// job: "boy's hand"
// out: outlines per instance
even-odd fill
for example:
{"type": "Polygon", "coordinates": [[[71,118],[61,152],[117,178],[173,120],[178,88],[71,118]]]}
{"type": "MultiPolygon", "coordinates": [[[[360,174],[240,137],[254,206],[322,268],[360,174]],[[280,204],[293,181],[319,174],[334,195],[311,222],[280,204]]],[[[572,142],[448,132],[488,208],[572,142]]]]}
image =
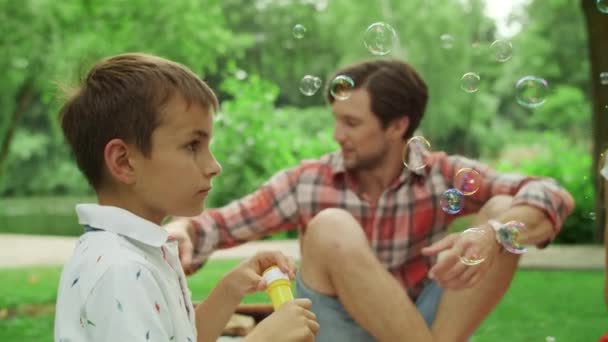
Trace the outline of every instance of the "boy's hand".
{"type": "Polygon", "coordinates": [[[319,324],[317,323],[315,314],[309,311],[312,304],[309,299],[295,299],[295,300],[284,304],[275,312],[259,323],[256,327],[245,339],[246,342],[264,342],[268,341],[279,342],[312,342],[319,330],[319,324]]]}
{"type": "Polygon", "coordinates": [[[241,297],[253,292],[265,290],[267,285],[261,275],[268,267],[275,266],[279,267],[291,280],[295,279],[295,265],[294,261],[286,256],[282,253],[277,251],[265,251],[256,253],[253,257],[247,259],[238,265],[231,271],[224,276],[223,281],[232,294],[241,297]]]}

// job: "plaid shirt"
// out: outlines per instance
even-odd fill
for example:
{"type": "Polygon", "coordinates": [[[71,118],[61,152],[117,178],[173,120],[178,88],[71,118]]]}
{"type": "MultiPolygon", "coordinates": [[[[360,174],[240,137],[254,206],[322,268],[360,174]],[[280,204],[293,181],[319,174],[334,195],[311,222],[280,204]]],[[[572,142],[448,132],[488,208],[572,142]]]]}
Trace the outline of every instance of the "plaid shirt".
{"type": "Polygon", "coordinates": [[[214,249],[226,248],[284,230],[299,229],[302,234],[307,224],[317,213],[326,208],[342,208],[350,212],[361,225],[373,251],[387,270],[393,274],[412,298],[416,298],[428,281],[427,274],[435,259],[421,255],[421,249],[445,236],[447,228],[456,217],[475,213],[493,196],[503,194],[514,196],[513,206],[524,204],[533,206],[544,211],[553,224],[556,234],[574,206],[573,197],[551,179],[527,177],[515,174],[500,174],[481,163],[458,156],[448,156],[442,152],[431,153],[427,168],[411,171],[405,168],[398,178],[384,191],[376,203],[370,203],[365,195],[361,194],[355,181],[345,170],[341,153],[336,152],[324,156],[318,160],[306,161],[293,168],[281,171],[255,192],[220,209],[211,209],[192,219],[199,235],[195,240],[195,263],[199,268],[214,249]],[[460,168],[473,168],[481,174],[481,184],[479,190],[472,195],[465,197],[462,211],[455,215],[446,214],[439,205],[442,193],[453,186],[454,177],[460,168]]]}

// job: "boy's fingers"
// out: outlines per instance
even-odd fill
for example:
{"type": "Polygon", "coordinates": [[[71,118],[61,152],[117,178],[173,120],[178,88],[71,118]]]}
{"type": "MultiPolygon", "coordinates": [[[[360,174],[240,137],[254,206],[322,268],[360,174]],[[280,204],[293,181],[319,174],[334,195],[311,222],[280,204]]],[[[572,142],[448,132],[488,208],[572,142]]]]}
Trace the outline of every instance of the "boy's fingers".
{"type": "Polygon", "coordinates": [[[317,321],[313,320],[308,320],[308,326],[312,333],[316,335],[318,332],[320,328],[320,326],[317,321]]]}
{"type": "Polygon", "coordinates": [[[294,303],[298,306],[299,306],[308,310],[309,309],[312,307],[312,302],[309,300],[311,299],[303,298],[298,298],[294,300],[294,303]]]}

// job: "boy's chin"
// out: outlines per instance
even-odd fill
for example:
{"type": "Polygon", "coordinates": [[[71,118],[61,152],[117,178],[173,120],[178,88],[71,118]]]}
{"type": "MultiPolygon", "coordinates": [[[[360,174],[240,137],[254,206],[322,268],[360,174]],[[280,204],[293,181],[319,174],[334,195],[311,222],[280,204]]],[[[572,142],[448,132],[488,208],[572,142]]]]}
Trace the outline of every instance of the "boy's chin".
{"type": "Polygon", "coordinates": [[[177,211],[175,212],[177,213],[171,216],[174,216],[191,217],[200,215],[204,209],[204,205],[202,203],[201,205],[190,208],[184,208],[177,211]]]}

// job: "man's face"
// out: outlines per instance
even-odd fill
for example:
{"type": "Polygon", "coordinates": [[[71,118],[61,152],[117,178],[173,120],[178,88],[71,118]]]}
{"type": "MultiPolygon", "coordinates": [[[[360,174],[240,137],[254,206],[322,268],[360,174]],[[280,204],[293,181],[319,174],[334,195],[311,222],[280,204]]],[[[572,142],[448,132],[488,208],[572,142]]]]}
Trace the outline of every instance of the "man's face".
{"type": "Polygon", "coordinates": [[[147,210],[155,217],[171,215],[178,216],[192,216],[200,214],[211,186],[211,179],[222,170],[209,148],[213,125],[211,114],[193,102],[189,107],[182,96],[175,96],[168,102],[161,115],[161,124],[153,131],[151,155],[147,158],[141,155],[136,158],[136,164],[137,180],[135,186],[135,190],[142,203],[146,204],[147,210]]]}
{"type": "Polygon", "coordinates": [[[388,152],[388,141],[385,129],[383,129],[379,120],[371,111],[371,99],[367,90],[363,88],[358,88],[353,90],[350,97],[345,100],[335,100],[332,105],[332,111],[335,119],[334,132],[334,139],[340,145],[342,153],[344,157],[344,165],[347,170],[354,171],[372,169],[382,164],[388,152]]]}

